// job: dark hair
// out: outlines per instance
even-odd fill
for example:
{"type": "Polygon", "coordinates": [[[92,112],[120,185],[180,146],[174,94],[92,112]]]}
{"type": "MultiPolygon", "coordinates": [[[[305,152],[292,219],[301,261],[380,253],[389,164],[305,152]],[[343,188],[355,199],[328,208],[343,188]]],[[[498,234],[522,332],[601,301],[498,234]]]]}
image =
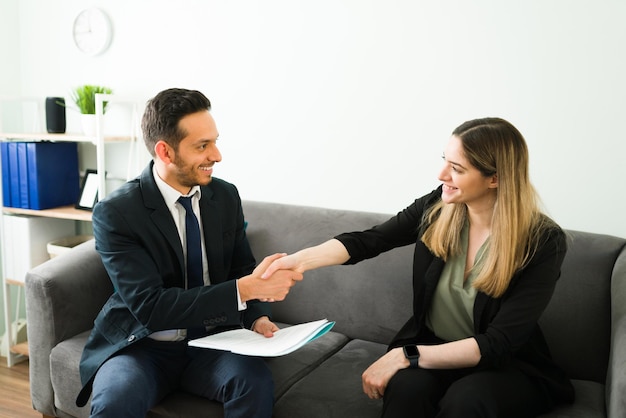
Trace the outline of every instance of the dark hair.
{"type": "Polygon", "coordinates": [[[152,156],[155,157],[154,147],[159,140],[163,140],[177,151],[180,141],[188,134],[179,127],[180,120],[186,116],[197,112],[211,109],[211,104],[208,98],[202,93],[198,91],[178,88],[172,88],[160,92],[153,98],[147,102],[145,111],[142,120],[142,128],[145,145],[152,156]]]}

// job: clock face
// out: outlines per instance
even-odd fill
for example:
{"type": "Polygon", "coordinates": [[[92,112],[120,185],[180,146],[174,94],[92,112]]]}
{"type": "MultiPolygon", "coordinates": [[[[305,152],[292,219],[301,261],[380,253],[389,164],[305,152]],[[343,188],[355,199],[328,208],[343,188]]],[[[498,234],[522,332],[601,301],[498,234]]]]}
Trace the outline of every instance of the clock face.
{"type": "Polygon", "coordinates": [[[112,29],[110,21],[107,15],[99,9],[95,8],[90,8],[80,12],[74,21],[73,30],[73,35],[74,41],[78,49],[86,55],[95,56],[105,51],[108,47],[111,41],[112,35],[112,29]]]}

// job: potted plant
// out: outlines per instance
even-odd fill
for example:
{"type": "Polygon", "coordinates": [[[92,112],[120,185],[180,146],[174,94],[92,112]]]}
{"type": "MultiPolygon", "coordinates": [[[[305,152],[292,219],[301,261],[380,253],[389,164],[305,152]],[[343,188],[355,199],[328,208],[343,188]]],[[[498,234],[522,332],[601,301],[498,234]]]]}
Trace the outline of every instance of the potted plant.
{"type": "MultiPolygon", "coordinates": [[[[95,136],[95,95],[99,93],[102,94],[111,94],[113,89],[103,86],[87,85],[83,85],[75,88],[72,92],[71,97],[81,114],[81,121],[83,126],[83,130],[86,135],[91,136],[95,136]]],[[[106,111],[107,101],[103,102],[103,112],[106,111]]]]}

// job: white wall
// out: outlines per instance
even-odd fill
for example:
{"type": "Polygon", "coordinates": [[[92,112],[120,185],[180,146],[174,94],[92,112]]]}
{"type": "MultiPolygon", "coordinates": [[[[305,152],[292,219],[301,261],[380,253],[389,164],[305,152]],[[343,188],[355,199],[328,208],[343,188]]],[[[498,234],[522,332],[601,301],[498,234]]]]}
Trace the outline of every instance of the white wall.
{"type": "Polygon", "coordinates": [[[531,174],[549,212],[563,227],[626,236],[624,179],[626,96],[626,3],[622,0],[439,0],[315,0],[188,0],[181,3],[163,0],[101,0],[1,0],[19,9],[18,33],[0,44],[4,65],[0,66],[0,95],[19,86],[23,95],[67,95],[71,87],[87,82],[110,85],[117,93],[145,100],[166,87],[179,86],[203,90],[213,102],[224,159],[215,174],[239,185],[243,198],[393,213],[436,186],[441,153],[452,129],[465,120],[485,116],[502,116],[516,125],[526,137],[531,151],[531,174]],[[94,5],[102,8],[112,17],[115,33],[111,48],[100,57],[84,57],[74,48],[71,36],[72,20],[82,8],[94,5]]]}
{"type": "MultiPolygon", "coordinates": [[[[18,5],[17,0],[0,0],[0,95],[16,96],[20,91],[19,80],[19,40],[15,35],[18,30],[18,5]],[[15,65],[6,64],[11,63],[15,65]]],[[[4,286],[0,286],[0,337],[4,337],[5,333],[4,306],[4,286]]],[[[12,298],[12,303],[11,316],[15,312],[14,308],[16,305],[18,291],[15,286],[11,286],[12,298]]],[[[22,313],[25,307],[22,303],[22,313]]],[[[0,256],[0,270],[2,260],[0,256]]]]}

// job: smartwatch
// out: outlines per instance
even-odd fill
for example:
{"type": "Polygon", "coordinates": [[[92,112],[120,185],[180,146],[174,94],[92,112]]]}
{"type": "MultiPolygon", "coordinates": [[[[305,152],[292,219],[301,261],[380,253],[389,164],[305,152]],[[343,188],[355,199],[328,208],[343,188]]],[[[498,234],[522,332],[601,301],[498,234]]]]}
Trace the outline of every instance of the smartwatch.
{"type": "Polygon", "coordinates": [[[403,350],[405,357],[409,360],[410,364],[409,368],[418,368],[418,363],[420,355],[419,351],[416,345],[405,345],[404,347],[403,345],[403,350]]]}

